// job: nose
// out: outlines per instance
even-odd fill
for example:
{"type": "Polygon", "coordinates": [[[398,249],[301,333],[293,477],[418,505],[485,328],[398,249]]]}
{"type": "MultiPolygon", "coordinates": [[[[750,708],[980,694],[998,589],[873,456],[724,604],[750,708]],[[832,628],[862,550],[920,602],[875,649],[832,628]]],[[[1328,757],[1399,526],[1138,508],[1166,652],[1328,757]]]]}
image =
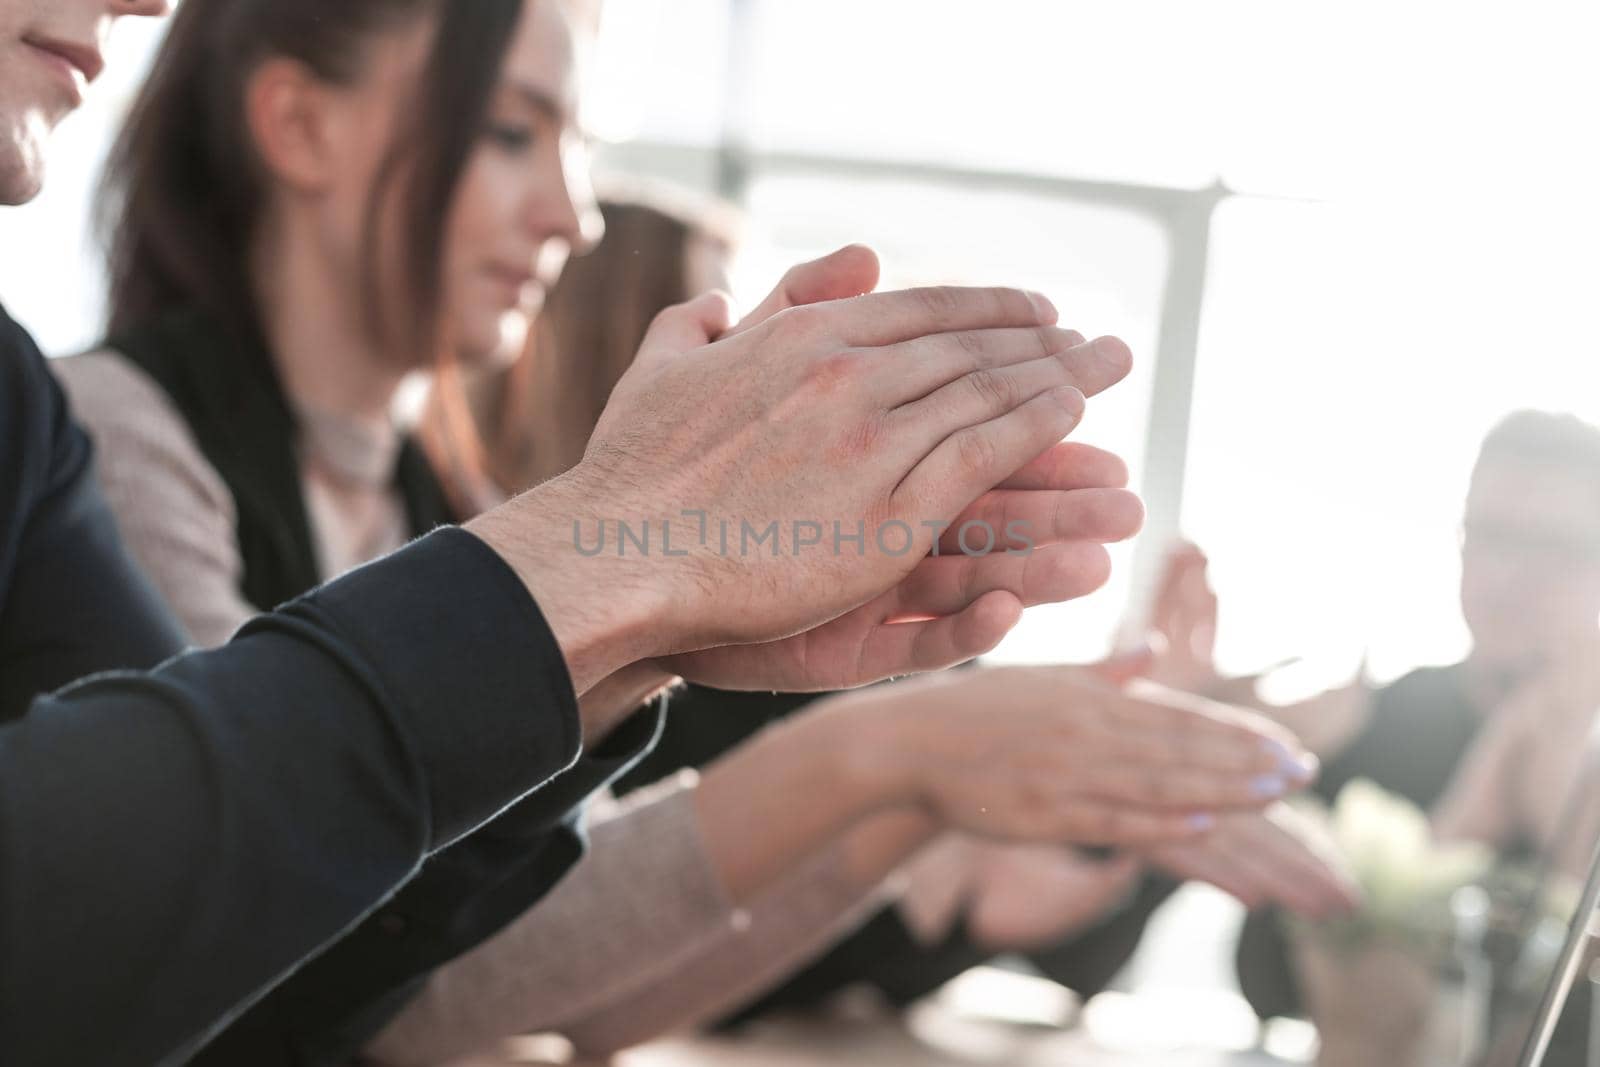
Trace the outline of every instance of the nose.
{"type": "Polygon", "coordinates": [[[587,151],[580,143],[565,147],[561,153],[557,186],[545,203],[544,210],[531,212],[530,223],[546,237],[554,237],[566,242],[572,255],[579,256],[591,251],[604,235],[604,222],[593,187],[587,151]]]}
{"type": "Polygon", "coordinates": [[[579,215],[579,225],[578,236],[572,245],[574,255],[585,255],[598,246],[605,234],[604,218],[597,201],[591,192],[579,215]]]}

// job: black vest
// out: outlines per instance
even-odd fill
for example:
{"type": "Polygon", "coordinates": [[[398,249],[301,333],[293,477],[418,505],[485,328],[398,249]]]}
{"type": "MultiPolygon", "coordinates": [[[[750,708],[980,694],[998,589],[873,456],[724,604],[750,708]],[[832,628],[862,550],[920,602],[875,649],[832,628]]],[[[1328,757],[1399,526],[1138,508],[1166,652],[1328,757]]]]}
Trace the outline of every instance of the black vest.
{"type": "MultiPolygon", "coordinates": [[[[317,587],[322,580],[303,496],[295,447],[295,420],[268,352],[253,332],[225,330],[204,315],[186,312],[170,314],[145,327],[128,330],[107,342],[160,385],[187,422],[203,454],[229,488],[237,508],[237,539],[243,566],[241,591],[247,602],[267,610],[317,587]]],[[[458,520],[437,477],[416,442],[406,439],[399,450],[395,476],[413,537],[458,520]]]]}

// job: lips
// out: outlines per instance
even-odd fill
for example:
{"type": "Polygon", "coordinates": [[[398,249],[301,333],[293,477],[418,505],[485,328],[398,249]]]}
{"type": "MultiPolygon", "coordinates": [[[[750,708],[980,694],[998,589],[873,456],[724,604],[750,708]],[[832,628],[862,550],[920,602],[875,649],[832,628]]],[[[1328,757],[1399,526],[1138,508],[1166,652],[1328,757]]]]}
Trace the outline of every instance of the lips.
{"type": "Polygon", "coordinates": [[[536,276],[531,270],[501,266],[491,266],[488,270],[489,275],[497,281],[509,287],[520,289],[536,280],[536,276]]]}
{"type": "Polygon", "coordinates": [[[101,74],[106,62],[97,46],[38,36],[28,36],[22,40],[44,64],[52,68],[60,79],[65,82],[73,94],[76,102],[80,102],[84,88],[101,74]]]}
{"type": "Polygon", "coordinates": [[[24,39],[26,43],[38,50],[57,56],[65,61],[82,74],[86,82],[93,83],[105,68],[105,61],[98,47],[94,45],[36,36],[31,36],[24,39]]]}
{"type": "Polygon", "coordinates": [[[506,306],[511,307],[520,305],[529,299],[538,280],[537,274],[526,269],[495,265],[486,269],[487,278],[494,284],[506,306]]]}

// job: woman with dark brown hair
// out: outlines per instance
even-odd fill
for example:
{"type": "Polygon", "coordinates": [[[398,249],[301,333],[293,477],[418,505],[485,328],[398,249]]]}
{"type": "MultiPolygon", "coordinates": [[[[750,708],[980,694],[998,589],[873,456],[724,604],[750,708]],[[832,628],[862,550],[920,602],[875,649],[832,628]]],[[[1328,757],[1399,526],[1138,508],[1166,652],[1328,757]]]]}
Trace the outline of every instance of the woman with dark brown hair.
{"type": "Polygon", "coordinates": [[[513,491],[560,474],[578,462],[611,392],[633,361],[628,348],[664,308],[728,286],[728,268],[735,249],[737,220],[733,213],[710,204],[696,205],[660,190],[638,189],[608,199],[600,205],[611,243],[569,263],[560,280],[561,298],[548,303],[536,321],[530,359],[515,363],[503,388],[493,389],[482,378],[471,395],[499,483],[513,491]],[[559,359],[561,352],[586,354],[582,359],[559,359]],[[541,404],[540,397],[560,400],[541,404]]]}
{"type": "Polygon", "coordinates": [[[640,339],[663,309],[725,287],[739,221],[731,210],[656,188],[617,189],[599,204],[608,238],[593,253],[568,262],[552,295],[541,308],[523,354],[508,367],[443,370],[445,387],[433,390],[419,427],[420,437],[457,498],[477,508],[557,476],[579,463],[612,390],[632,363],[640,339]],[[583,353],[583,358],[561,359],[558,353],[583,353]]]}

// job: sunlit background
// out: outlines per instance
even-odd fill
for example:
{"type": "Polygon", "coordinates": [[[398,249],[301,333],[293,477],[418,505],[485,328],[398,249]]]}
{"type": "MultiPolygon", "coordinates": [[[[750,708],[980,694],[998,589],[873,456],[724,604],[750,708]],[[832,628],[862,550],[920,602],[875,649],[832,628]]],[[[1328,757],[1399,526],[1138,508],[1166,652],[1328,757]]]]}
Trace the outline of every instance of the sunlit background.
{"type": "MultiPolygon", "coordinates": [[[[1458,511],[1478,439],[1503,412],[1529,405],[1600,418],[1600,154],[1593,151],[1600,87],[1593,5],[1250,0],[607,0],[588,121],[604,139],[602,170],[667,179],[734,200],[747,212],[747,240],[734,275],[742,299],[758,298],[787,264],[851,240],[868,240],[885,254],[890,284],[936,281],[1017,283],[1049,292],[1076,328],[1126,337],[1141,359],[1133,379],[1093,405],[1081,436],[1127,456],[1151,510],[1150,533],[1117,553],[1117,579],[1089,601],[1032,613],[996,658],[1018,661],[1092,658],[1110,648],[1124,619],[1141,611],[1164,543],[1181,532],[1208,550],[1222,607],[1219,653],[1224,670],[1247,671],[1301,656],[1306,685],[1346,678],[1364,658],[1378,681],[1462,655],[1467,638],[1455,602],[1458,511]]],[[[102,299],[86,227],[92,172],[158,31],[126,26],[108,87],[62,134],[52,192],[27,210],[0,213],[0,259],[0,296],[54,353],[95,342],[102,299]]]]}
{"type": "MultiPolygon", "coordinates": [[[[757,298],[787,263],[850,240],[869,240],[886,255],[890,284],[933,281],[1007,282],[1045,289],[1080,330],[1125,336],[1141,358],[1133,379],[1094,405],[1080,435],[1128,457],[1151,507],[1150,534],[1119,554],[1116,581],[1090,601],[1034,613],[1000,651],[1010,661],[1093,657],[1109,647],[1125,614],[1140,611],[1161,543],[1180,531],[1210,552],[1223,610],[1219,652],[1224,669],[1246,671],[1302,656],[1310,683],[1351,673],[1365,654],[1378,680],[1462,654],[1466,639],[1454,600],[1457,513],[1477,439],[1501,413],[1522,405],[1569,409],[1598,419],[1600,164],[1591,148],[1600,83],[1587,4],[1477,4],[1022,0],[607,0],[588,121],[606,140],[602,170],[660,177],[733,198],[748,212],[747,241],[734,276],[742,298],[757,298]]],[[[36,205],[0,215],[0,243],[30,252],[0,261],[0,295],[54,353],[94,343],[103,302],[86,222],[94,168],[159,31],[135,23],[121,28],[109,83],[57,142],[57,181],[36,205]]]]}

